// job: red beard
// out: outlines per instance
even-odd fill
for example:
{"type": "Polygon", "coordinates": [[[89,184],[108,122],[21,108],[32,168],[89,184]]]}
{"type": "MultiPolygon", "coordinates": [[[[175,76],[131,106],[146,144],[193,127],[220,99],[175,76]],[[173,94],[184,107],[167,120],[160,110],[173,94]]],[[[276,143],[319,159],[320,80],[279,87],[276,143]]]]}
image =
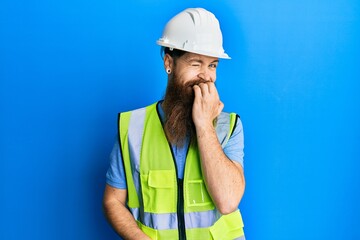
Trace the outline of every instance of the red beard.
{"type": "Polygon", "coordinates": [[[168,141],[172,144],[176,145],[180,147],[184,146],[185,141],[188,136],[190,140],[196,140],[196,132],[192,117],[192,110],[194,99],[194,95],[193,86],[202,83],[206,83],[207,81],[199,79],[188,82],[182,86],[179,82],[178,79],[175,75],[172,79],[170,79],[167,87],[164,101],[162,105],[163,109],[165,113],[165,121],[164,128],[168,141]]]}

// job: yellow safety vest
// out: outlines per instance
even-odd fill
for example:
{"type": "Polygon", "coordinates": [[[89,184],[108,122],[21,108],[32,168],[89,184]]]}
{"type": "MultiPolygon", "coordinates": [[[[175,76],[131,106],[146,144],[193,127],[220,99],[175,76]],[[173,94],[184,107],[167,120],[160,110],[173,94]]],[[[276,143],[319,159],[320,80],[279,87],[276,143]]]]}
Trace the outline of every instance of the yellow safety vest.
{"type": "MultiPolygon", "coordinates": [[[[152,239],[165,240],[182,239],[193,240],[244,239],[243,224],[239,210],[226,215],[221,215],[217,210],[207,190],[201,171],[199,151],[195,143],[190,143],[186,159],[184,179],[178,179],[175,161],[171,148],[166,138],[157,108],[157,102],[147,107],[119,114],[119,133],[122,157],[126,176],[128,196],[127,205],[141,230],[152,239]]],[[[218,118],[216,130],[220,142],[224,146],[227,142],[233,130],[236,120],[236,114],[222,113],[218,118]]]]}

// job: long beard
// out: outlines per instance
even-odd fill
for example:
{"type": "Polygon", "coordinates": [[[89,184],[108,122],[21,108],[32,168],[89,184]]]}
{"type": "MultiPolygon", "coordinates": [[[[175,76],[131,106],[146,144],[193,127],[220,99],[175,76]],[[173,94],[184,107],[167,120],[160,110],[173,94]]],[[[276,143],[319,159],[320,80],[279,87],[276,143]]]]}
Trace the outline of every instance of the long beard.
{"type": "Polygon", "coordinates": [[[192,110],[194,99],[194,95],[193,86],[207,81],[199,79],[189,82],[183,85],[180,84],[176,76],[174,76],[172,80],[171,78],[167,87],[164,101],[162,105],[163,109],[165,113],[165,121],[164,128],[168,141],[172,144],[176,145],[180,147],[184,146],[185,141],[188,136],[190,140],[196,140],[196,132],[194,123],[192,117],[192,110]]]}

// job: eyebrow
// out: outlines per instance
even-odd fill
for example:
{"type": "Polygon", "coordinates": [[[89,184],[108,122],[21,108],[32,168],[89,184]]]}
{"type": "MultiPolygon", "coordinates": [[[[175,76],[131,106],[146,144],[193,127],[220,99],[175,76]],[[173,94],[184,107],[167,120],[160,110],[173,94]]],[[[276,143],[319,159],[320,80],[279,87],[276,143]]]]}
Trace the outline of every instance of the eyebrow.
{"type": "MultiPolygon", "coordinates": [[[[192,61],[200,63],[204,63],[204,61],[200,59],[196,58],[191,58],[186,61],[192,62],[192,61]]],[[[209,64],[215,63],[218,63],[220,61],[217,59],[213,61],[209,64]]]]}

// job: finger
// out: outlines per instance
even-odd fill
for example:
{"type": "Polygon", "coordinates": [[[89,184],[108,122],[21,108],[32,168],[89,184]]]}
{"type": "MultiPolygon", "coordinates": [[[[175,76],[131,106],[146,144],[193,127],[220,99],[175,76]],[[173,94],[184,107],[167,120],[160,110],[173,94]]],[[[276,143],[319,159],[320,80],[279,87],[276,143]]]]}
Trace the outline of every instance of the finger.
{"type": "Polygon", "coordinates": [[[217,109],[217,113],[216,116],[219,116],[222,111],[224,107],[224,104],[220,101],[219,100],[219,105],[217,109]]]}
{"type": "Polygon", "coordinates": [[[194,85],[193,88],[194,91],[194,95],[195,99],[203,97],[202,96],[201,88],[197,85],[194,85]]]}
{"type": "Polygon", "coordinates": [[[208,94],[209,94],[209,88],[207,84],[205,83],[201,83],[197,86],[199,86],[201,90],[202,96],[204,96],[208,94]]]}
{"type": "Polygon", "coordinates": [[[224,107],[224,103],[220,101],[219,103],[219,107],[220,113],[222,111],[224,107]]]}
{"type": "Polygon", "coordinates": [[[218,92],[214,83],[215,82],[208,82],[207,84],[209,88],[209,94],[214,98],[212,99],[219,101],[220,103],[220,98],[218,94],[218,92]]]}
{"type": "Polygon", "coordinates": [[[209,88],[209,92],[210,94],[217,93],[217,90],[215,85],[214,82],[209,82],[207,83],[209,88]]]}

